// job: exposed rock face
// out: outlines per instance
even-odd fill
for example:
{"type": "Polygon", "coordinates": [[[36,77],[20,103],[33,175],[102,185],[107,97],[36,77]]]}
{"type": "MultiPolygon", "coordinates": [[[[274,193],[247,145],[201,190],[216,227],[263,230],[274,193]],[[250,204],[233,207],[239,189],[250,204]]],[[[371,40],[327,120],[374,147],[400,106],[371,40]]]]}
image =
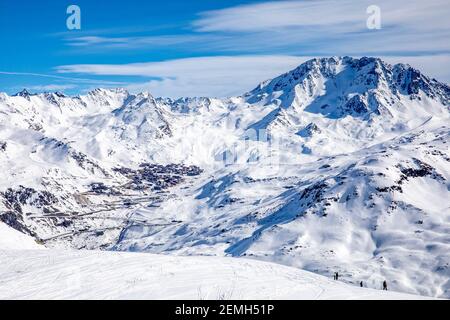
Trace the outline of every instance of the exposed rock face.
{"type": "Polygon", "coordinates": [[[317,133],[317,134],[321,133],[321,131],[319,127],[315,124],[314,123],[310,123],[296,134],[300,135],[302,137],[311,137],[315,134],[317,133]]]}

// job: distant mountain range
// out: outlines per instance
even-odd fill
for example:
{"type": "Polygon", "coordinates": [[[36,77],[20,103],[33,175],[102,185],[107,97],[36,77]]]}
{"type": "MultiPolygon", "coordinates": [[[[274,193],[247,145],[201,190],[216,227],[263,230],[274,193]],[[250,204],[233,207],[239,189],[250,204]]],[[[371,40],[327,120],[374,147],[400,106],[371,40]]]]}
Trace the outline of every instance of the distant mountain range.
{"type": "Polygon", "coordinates": [[[97,89],[85,95],[72,97],[59,93],[31,94],[25,90],[11,97],[0,92],[0,163],[3,175],[0,184],[0,220],[51,248],[102,249],[193,255],[243,256],[285,264],[325,275],[339,272],[345,282],[357,284],[361,281],[374,288],[387,278],[392,289],[410,293],[450,298],[450,87],[405,64],[390,65],[377,58],[332,57],[308,61],[288,73],[262,83],[253,90],[240,96],[223,99],[205,97],[174,99],[152,97],[149,93],[131,94],[122,89],[97,89]]]}

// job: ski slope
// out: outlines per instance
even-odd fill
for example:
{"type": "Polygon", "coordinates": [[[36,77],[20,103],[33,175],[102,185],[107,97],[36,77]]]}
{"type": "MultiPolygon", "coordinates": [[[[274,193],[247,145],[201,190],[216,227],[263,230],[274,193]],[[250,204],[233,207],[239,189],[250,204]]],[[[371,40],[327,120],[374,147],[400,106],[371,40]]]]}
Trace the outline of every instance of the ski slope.
{"type": "Polygon", "coordinates": [[[45,249],[45,247],[38,245],[34,239],[29,236],[19,232],[3,223],[0,222],[0,250],[30,250],[45,249]]]}
{"type": "Polygon", "coordinates": [[[316,274],[289,267],[254,260],[216,257],[180,257],[139,253],[131,253],[87,251],[27,250],[0,250],[0,299],[159,299],[220,300],[243,299],[408,299],[420,299],[424,297],[351,286],[316,274]]]}

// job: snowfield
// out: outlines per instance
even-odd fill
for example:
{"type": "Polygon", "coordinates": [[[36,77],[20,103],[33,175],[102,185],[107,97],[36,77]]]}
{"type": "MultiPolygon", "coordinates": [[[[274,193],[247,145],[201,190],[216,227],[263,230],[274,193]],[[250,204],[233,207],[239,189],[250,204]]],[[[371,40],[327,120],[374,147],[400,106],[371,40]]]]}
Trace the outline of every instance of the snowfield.
{"type": "Polygon", "coordinates": [[[363,289],[341,283],[316,274],[297,269],[276,264],[240,259],[213,257],[181,257],[136,253],[43,250],[31,251],[8,251],[0,250],[0,299],[179,299],[202,300],[259,299],[392,299],[425,299],[423,297],[371,289],[363,289]]]}
{"type": "MultiPolygon", "coordinates": [[[[253,90],[237,97],[223,98],[156,98],[147,93],[131,94],[122,89],[96,89],[84,95],[72,97],[59,93],[32,94],[26,91],[10,96],[0,93],[0,165],[3,174],[0,183],[0,222],[32,237],[52,251],[30,253],[29,260],[47,255],[64,266],[64,256],[76,264],[96,265],[98,253],[53,251],[71,249],[135,252],[136,256],[105,252],[105,260],[124,257],[123,263],[136,267],[133,259],[143,252],[157,255],[142,255],[144,260],[167,259],[167,268],[171,269],[171,261],[189,264],[197,259],[206,269],[217,261],[217,266],[233,265],[247,277],[239,261],[225,259],[231,257],[278,263],[277,277],[297,294],[280,291],[280,297],[315,297],[321,290],[302,291],[280,271],[312,278],[308,271],[328,277],[338,271],[343,282],[357,286],[361,280],[370,288],[378,289],[385,278],[393,291],[450,299],[450,87],[430,78],[408,65],[390,65],[377,58],[332,57],[311,60],[280,76],[262,83],[253,90]]],[[[332,283],[348,291],[342,297],[355,298],[354,292],[371,292],[332,283]]],[[[9,236],[2,240],[8,249],[23,241],[9,236]]],[[[12,252],[5,256],[5,260],[17,259],[25,263],[26,255],[12,252]]],[[[208,293],[208,297],[228,294],[233,286],[208,293]]],[[[256,268],[274,265],[244,260],[256,268]]],[[[189,298],[202,298],[204,294],[190,293],[189,298]]],[[[331,290],[319,297],[335,297],[331,290]]],[[[261,286],[254,294],[267,292],[261,286]]],[[[249,274],[249,282],[260,283],[249,274]]],[[[244,299],[250,288],[242,289],[244,299]]],[[[231,290],[237,299],[240,290],[231,290]]],[[[318,282],[327,280],[318,276],[318,282]]]]}
{"type": "Polygon", "coordinates": [[[42,250],[46,248],[41,245],[37,244],[35,240],[31,237],[19,232],[15,230],[3,223],[0,223],[0,250],[42,250]]]}
{"type": "Polygon", "coordinates": [[[214,257],[180,257],[139,253],[106,252],[102,251],[75,251],[47,250],[42,246],[37,244],[34,239],[0,223],[0,299],[27,299],[31,300],[64,299],[183,299],[191,300],[286,299],[427,299],[423,297],[386,291],[359,288],[335,281],[319,275],[294,268],[252,260],[214,257]]]}
{"type": "Polygon", "coordinates": [[[42,246],[37,244],[34,239],[0,223],[0,300],[26,299],[30,300],[83,299],[159,299],[216,300],[259,299],[263,300],[290,299],[398,299],[405,300],[426,299],[426,297],[356,287],[344,284],[313,273],[272,263],[261,262],[252,260],[214,257],[181,257],[140,253],[107,252],[103,251],[75,251],[47,250],[42,246]]]}

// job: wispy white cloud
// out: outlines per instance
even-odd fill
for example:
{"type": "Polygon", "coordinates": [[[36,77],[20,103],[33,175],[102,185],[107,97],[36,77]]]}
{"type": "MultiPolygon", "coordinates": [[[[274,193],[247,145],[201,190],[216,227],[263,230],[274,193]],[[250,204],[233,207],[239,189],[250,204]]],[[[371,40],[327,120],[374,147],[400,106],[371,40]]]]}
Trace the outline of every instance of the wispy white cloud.
{"type": "Polygon", "coordinates": [[[229,31],[239,32],[246,31],[267,31],[284,28],[295,27],[315,27],[324,26],[331,27],[335,32],[350,31],[356,31],[355,28],[365,29],[368,15],[366,10],[371,4],[380,7],[384,24],[391,26],[408,27],[412,29],[447,29],[448,25],[447,17],[449,12],[447,0],[431,0],[427,1],[417,0],[398,0],[394,1],[384,0],[341,0],[337,1],[329,0],[304,0],[302,1],[275,1],[243,5],[217,10],[200,13],[200,18],[192,24],[198,31],[207,32],[218,31],[222,32],[229,31]]]}
{"type": "Polygon", "coordinates": [[[57,75],[47,74],[36,73],[22,72],[16,72],[0,71],[0,75],[7,75],[20,76],[35,77],[50,78],[54,79],[70,81],[71,82],[91,84],[104,85],[119,85],[123,84],[123,82],[119,82],[104,80],[92,79],[73,77],[69,77],[57,75]]]}
{"type": "Polygon", "coordinates": [[[450,11],[448,0],[376,0],[313,0],[293,1],[273,1],[241,5],[213,11],[200,12],[198,18],[191,23],[190,28],[184,26],[182,33],[172,34],[144,35],[138,32],[126,34],[112,33],[107,34],[83,33],[76,36],[65,36],[64,41],[75,50],[115,52],[110,50],[140,49],[175,48],[187,55],[193,53],[197,56],[200,52],[207,55],[213,52],[227,54],[267,54],[302,55],[409,55],[450,53],[450,30],[448,26],[448,18],[450,11]],[[368,16],[367,7],[374,4],[380,7],[382,28],[378,30],[369,30],[366,25],[368,16]]]}
{"type": "Polygon", "coordinates": [[[351,1],[343,0],[338,2],[334,1],[319,1],[275,1],[262,3],[242,5],[218,10],[203,12],[199,14],[200,18],[193,22],[193,26],[200,32],[239,32],[262,31],[271,31],[275,29],[306,26],[318,26],[322,25],[333,26],[337,26],[347,24],[357,25],[359,20],[359,27],[362,28],[365,24],[365,6],[357,3],[361,1],[351,1]]]}
{"type": "Polygon", "coordinates": [[[244,5],[201,13],[198,20],[194,21],[192,25],[196,31],[234,36],[218,43],[211,43],[212,46],[228,50],[238,47],[242,50],[286,50],[300,54],[372,54],[435,52],[450,52],[448,20],[450,13],[450,7],[447,0],[395,0],[341,0],[337,1],[325,0],[308,1],[276,1],[244,5]],[[368,6],[374,4],[380,7],[382,28],[378,30],[369,30],[366,25],[368,6]]]}
{"type": "MultiPolygon", "coordinates": [[[[96,75],[137,76],[154,78],[150,80],[129,84],[125,87],[134,92],[141,91],[148,91],[157,96],[168,96],[172,97],[189,96],[215,96],[222,97],[242,94],[256,87],[258,83],[277,76],[294,68],[312,57],[306,56],[291,56],[273,55],[271,56],[226,56],[204,57],[171,60],[159,62],[107,65],[95,64],[73,65],[60,66],[56,70],[61,73],[76,73],[96,75]]],[[[450,55],[416,56],[391,56],[380,57],[390,63],[408,63],[429,75],[443,81],[450,81],[450,70],[439,66],[450,64],[450,55]]]]}
{"type": "Polygon", "coordinates": [[[37,85],[25,86],[29,89],[35,91],[64,91],[69,89],[73,89],[77,87],[77,85],[71,84],[49,84],[47,85],[37,85]]]}
{"type": "Polygon", "coordinates": [[[65,40],[69,46],[76,47],[83,47],[91,50],[95,48],[134,49],[133,48],[170,46],[180,44],[187,45],[190,43],[198,43],[201,41],[205,41],[213,37],[206,35],[187,35],[170,35],[148,36],[133,36],[125,37],[103,36],[87,36],[69,37],[65,40]]]}
{"type": "Polygon", "coordinates": [[[187,96],[217,96],[221,97],[241,94],[253,88],[261,81],[274,77],[295,67],[310,58],[304,57],[273,55],[275,56],[226,56],[204,57],[171,60],[159,62],[152,62],[117,65],[76,65],[60,66],[56,70],[61,73],[79,73],[99,75],[139,76],[157,78],[157,80],[145,81],[128,85],[129,89],[133,91],[150,91],[153,95],[174,97],[187,96]]]}
{"type": "MultiPolygon", "coordinates": [[[[176,28],[178,25],[175,23],[166,23],[168,24],[148,25],[139,25],[121,26],[90,29],[92,28],[83,28],[75,33],[79,36],[84,36],[107,35],[113,35],[138,34],[142,34],[150,32],[161,31],[176,28]]],[[[46,36],[51,37],[69,37],[73,36],[73,30],[66,30],[61,32],[55,32],[47,34],[46,36]]]]}

